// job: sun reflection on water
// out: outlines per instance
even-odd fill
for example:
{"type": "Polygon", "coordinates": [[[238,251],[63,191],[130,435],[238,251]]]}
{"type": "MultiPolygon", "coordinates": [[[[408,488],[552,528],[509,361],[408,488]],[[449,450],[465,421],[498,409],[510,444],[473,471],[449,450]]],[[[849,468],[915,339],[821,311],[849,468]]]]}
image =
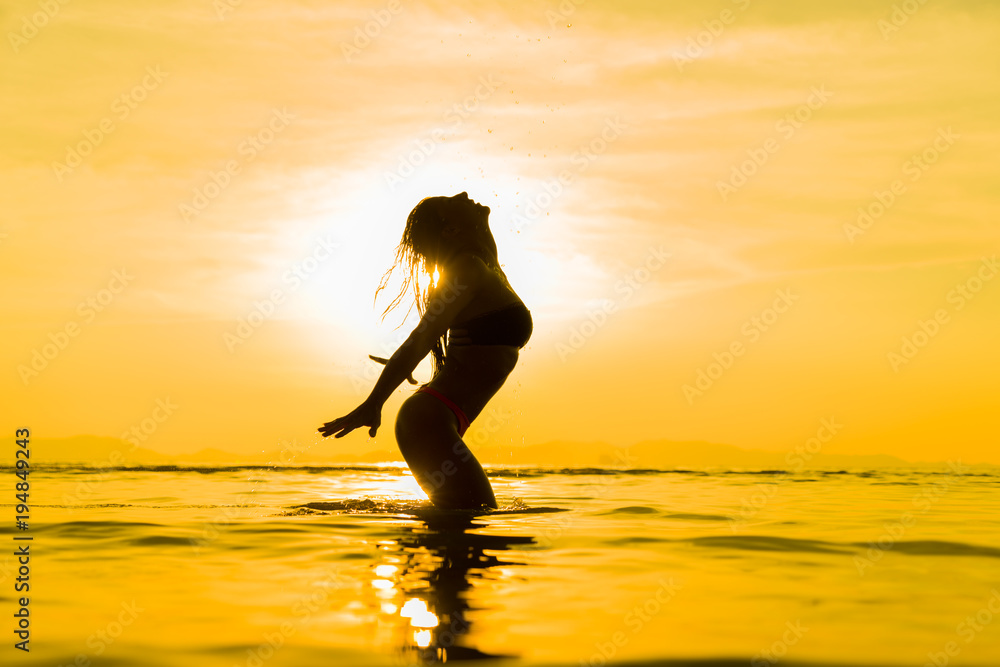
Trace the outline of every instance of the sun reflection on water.
{"type": "Polygon", "coordinates": [[[399,539],[379,541],[380,560],[373,568],[371,584],[377,598],[376,607],[379,612],[380,643],[390,645],[393,652],[402,653],[408,662],[426,663],[504,657],[483,652],[473,647],[473,623],[466,615],[473,606],[478,614],[489,613],[490,609],[482,605],[480,586],[501,586],[519,562],[500,560],[496,552],[510,552],[513,545],[534,543],[531,536],[490,535],[477,532],[487,525],[466,515],[441,514],[431,511],[417,524],[404,526],[399,539]]]}
{"type": "Polygon", "coordinates": [[[410,624],[415,627],[420,628],[433,628],[438,626],[438,617],[433,613],[429,611],[425,601],[419,598],[411,598],[404,604],[399,616],[406,618],[410,618],[410,624]]]}

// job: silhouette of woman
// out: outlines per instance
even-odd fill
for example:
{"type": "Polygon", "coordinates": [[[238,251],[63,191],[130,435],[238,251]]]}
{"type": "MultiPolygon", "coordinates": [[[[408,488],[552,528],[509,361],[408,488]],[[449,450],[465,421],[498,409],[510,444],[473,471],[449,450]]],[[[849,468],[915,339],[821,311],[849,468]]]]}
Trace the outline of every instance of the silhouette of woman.
{"type": "Polygon", "coordinates": [[[385,401],[428,353],[432,353],[433,377],[402,403],[394,426],[397,443],[416,480],[436,507],[454,509],[498,506],[486,473],[461,437],[504,383],[532,332],[531,314],[514,291],[499,264],[496,244],[488,225],[489,207],[473,202],[464,191],[452,197],[429,197],[419,202],[409,214],[393,266],[385,273],[375,295],[384,288],[395,266],[407,265],[409,272],[398,295],[383,313],[383,317],[400,302],[411,285],[421,321],[388,360],[373,359],[387,363],[368,398],[349,414],[324,424],[318,431],[325,437],[332,435],[339,438],[365,425],[375,437],[385,401]],[[423,273],[433,276],[436,271],[439,278],[421,293],[418,277],[423,273]]]}

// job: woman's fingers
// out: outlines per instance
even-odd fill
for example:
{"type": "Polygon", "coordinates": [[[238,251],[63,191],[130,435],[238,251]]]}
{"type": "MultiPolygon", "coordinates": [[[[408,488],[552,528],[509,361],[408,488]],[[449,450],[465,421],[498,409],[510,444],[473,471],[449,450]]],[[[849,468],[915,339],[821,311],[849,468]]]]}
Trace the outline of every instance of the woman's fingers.
{"type": "Polygon", "coordinates": [[[374,437],[381,423],[381,411],[367,404],[363,404],[347,415],[323,424],[318,430],[325,438],[333,434],[337,438],[343,437],[358,428],[365,426],[370,427],[369,432],[370,436],[374,437]]]}
{"type": "Polygon", "coordinates": [[[356,429],[365,425],[356,410],[350,414],[328,422],[318,429],[321,434],[325,437],[332,435],[337,438],[341,438],[356,429]]]}
{"type": "Polygon", "coordinates": [[[317,430],[325,437],[327,437],[344,429],[344,432],[335,436],[340,437],[344,436],[357,426],[348,426],[347,421],[350,416],[345,416],[326,423],[317,430]]]}
{"type": "Polygon", "coordinates": [[[335,419],[325,423],[323,425],[321,428],[324,430],[328,430],[335,427],[346,419],[346,417],[342,417],[335,419]]]}
{"type": "Polygon", "coordinates": [[[321,431],[325,438],[333,434],[335,438],[340,438],[354,430],[357,426],[342,426],[332,427],[321,431]]]}

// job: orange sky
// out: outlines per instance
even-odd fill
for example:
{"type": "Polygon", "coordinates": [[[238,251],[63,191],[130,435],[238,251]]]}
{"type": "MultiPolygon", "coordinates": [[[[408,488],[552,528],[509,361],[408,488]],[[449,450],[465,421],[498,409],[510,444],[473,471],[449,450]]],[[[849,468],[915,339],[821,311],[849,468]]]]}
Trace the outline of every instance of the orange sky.
{"type": "Polygon", "coordinates": [[[68,3],[49,18],[32,2],[9,2],[3,15],[0,223],[2,430],[29,425],[37,436],[120,435],[145,422],[144,446],[173,454],[211,447],[249,453],[291,442],[332,451],[393,446],[391,422],[408,385],[387,403],[375,444],[360,431],[343,440],[321,441],[315,427],[354,408],[375,381],[368,353],[388,356],[416,321],[397,310],[381,324],[371,299],[413,205],[423,196],[466,192],[492,207],[491,223],[508,276],[532,312],[536,329],[518,367],[494,402],[488,439],[513,446],[555,440],[699,439],[777,451],[792,450],[833,418],[843,427],[823,446],[827,453],[886,453],[909,459],[999,462],[1000,298],[1000,191],[996,161],[1000,13],[995,3],[934,1],[908,16],[886,3],[713,2],[463,3],[234,3],[193,1],[149,4],[123,2],[68,3]]]}

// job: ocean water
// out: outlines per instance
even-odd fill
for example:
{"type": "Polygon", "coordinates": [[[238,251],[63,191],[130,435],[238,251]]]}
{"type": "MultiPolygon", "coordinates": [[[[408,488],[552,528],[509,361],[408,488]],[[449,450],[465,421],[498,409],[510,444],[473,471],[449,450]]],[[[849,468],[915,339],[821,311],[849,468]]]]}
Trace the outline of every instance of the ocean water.
{"type": "Polygon", "coordinates": [[[0,665],[216,665],[223,666],[400,665],[492,659],[490,664],[558,665],[663,664],[1000,665],[1000,471],[957,467],[928,471],[695,471],[499,468],[489,470],[503,513],[438,512],[427,505],[405,466],[342,466],[306,468],[221,467],[92,469],[50,468],[33,471],[29,531],[14,531],[14,504],[4,504],[3,541],[30,534],[30,653],[11,648],[17,565],[12,546],[0,558],[0,609],[5,620],[0,665]]]}

